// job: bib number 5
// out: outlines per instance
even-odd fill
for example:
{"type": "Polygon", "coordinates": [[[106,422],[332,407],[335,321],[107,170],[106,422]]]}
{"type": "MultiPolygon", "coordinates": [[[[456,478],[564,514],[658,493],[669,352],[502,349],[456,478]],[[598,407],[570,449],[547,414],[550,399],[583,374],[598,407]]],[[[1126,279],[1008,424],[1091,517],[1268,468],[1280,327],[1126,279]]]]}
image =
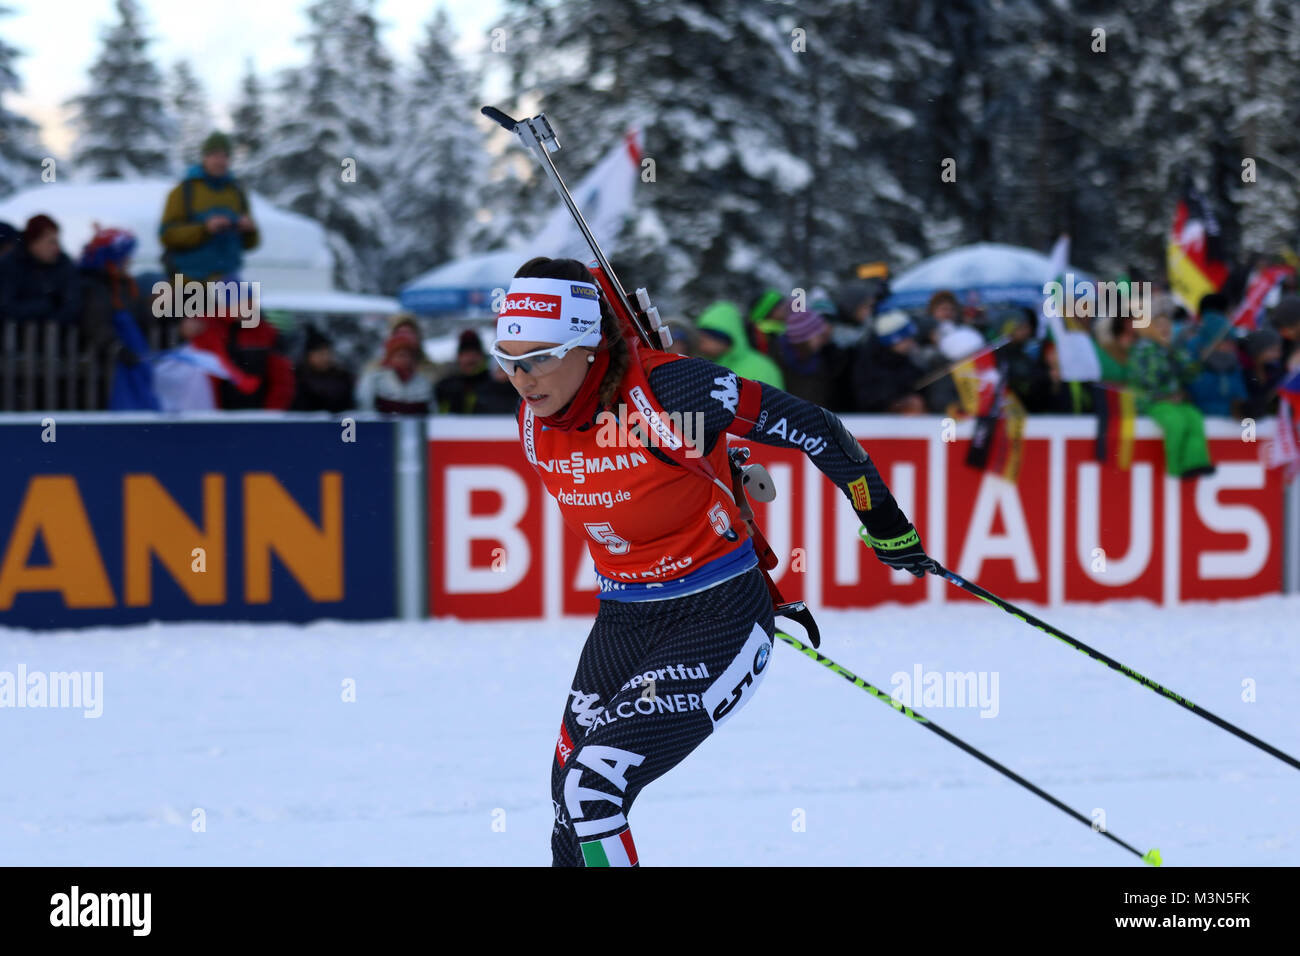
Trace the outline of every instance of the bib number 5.
{"type": "Polygon", "coordinates": [[[630,542],[615,533],[608,522],[585,523],[584,526],[588,533],[599,543],[603,544],[611,554],[619,555],[627,553],[630,548],[630,542]]]}

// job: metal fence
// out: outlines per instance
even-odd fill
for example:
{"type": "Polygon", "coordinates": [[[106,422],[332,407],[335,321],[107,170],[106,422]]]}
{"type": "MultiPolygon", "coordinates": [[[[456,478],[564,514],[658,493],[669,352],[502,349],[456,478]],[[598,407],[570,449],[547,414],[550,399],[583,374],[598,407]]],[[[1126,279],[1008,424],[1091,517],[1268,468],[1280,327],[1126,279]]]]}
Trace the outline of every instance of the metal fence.
{"type": "MultiPolygon", "coordinates": [[[[0,411],[100,410],[107,408],[118,351],[114,343],[105,344],[89,341],[79,326],[50,322],[0,321],[0,411]]],[[[179,335],[175,324],[150,327],[145,333],[152,350],[171,348],[178,344],[179,335]]]]}

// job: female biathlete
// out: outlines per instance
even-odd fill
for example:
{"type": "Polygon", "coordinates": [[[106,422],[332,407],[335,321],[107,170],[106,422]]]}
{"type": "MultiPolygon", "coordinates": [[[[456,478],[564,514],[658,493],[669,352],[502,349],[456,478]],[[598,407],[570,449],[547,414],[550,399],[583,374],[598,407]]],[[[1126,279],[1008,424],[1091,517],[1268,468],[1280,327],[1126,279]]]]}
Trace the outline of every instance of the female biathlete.
{"type": "Polygon", "coordinates": [[[803,451],[851,502],[880,561],[921,576],[932,566],[915,531],[862,448],[833,413],[778,389],[746,379],[708,361],[641,349],[623,330],[588,269],[576,260],[534,258],[519,268],[499,315],[493,354],[522,398],[518,422],[525,455],[559,505],[566,525],[589,542],[600,589],[600,608],[578,661],[552,759],[553,865],[638,865],[627,815],[641,789],[676,765],[752,697],[767,671],[775,631],[772,599],[730,485],[725,435],[803,451]]]}

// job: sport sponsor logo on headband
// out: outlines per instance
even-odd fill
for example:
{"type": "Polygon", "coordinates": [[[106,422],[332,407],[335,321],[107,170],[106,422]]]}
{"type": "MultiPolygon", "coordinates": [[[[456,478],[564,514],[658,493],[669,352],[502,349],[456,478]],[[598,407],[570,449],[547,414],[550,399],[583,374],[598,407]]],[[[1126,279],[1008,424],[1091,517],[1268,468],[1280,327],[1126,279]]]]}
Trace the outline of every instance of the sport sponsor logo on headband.
{"type": "Polygon", "coordinates": [[[590,333],[577,344],[587,347],[596,347],[600,342],[600,313],[598,293],[595,284],[548,278],[517,278],[513,279],[498,317],[497,340],[507,340],[564,344],[586,330],[590,333]]]}

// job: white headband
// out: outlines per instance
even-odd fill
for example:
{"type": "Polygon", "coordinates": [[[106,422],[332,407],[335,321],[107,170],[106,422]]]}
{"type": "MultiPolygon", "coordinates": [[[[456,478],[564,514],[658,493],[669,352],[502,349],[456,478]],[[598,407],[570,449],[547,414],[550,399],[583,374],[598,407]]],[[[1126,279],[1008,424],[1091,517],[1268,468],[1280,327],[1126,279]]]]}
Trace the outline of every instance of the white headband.
{"type": "Polygon", "coordinates": [[[597,287],[591,283],[563,279],[515,277],[512,281],[497,320],[497,341],[520,341],[559,344],[567,343],[586,329],[589,333],[578,343],[578,347],[597,347],[601,340],[601,318],[597,287]]]}

